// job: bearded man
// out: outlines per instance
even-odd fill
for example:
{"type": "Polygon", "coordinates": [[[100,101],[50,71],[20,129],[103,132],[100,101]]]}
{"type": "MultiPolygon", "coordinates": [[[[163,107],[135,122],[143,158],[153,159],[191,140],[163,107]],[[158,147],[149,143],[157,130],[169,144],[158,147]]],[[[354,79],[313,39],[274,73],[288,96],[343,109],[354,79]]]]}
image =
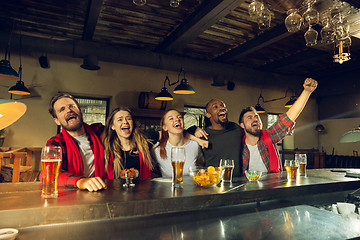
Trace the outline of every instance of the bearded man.
{"type": "Polygon", "coordinates": [[[62,160],[60,173],[58,179],[58,186],[70,186],[91,191],[95,191],[106,188],[106,186],[102,179],[106,178],[103,149],[100,138],[102,132],[104,127],[101,123],[93,124],[90,126],[83,122],[82,112],[78,103],[74,97],[66,93],[59,93],[52,98],[49,105],[49,112],[52,116],[56,124],[62,127],[62,132],[48,140],[47,146],[60,146],[62,149],[62,160]]]}
{"type": "Polygon", "coordinates": [[[242,158],[243,162],[243,173],[247,170],[255,170],[265,172],[279,172],[281,167],[278,151],[276,144],[286,136],[292,133],[295,123],[295,121],[302,111],[306,104],[311,94],[316,89],[318,82],[308,77],[303,84],[304,90],[290,109],[285,113],[279,116],[279,119],[271,127],[266,130],[262,130],[262,122],[257,112],[253,107],[249,107],[242,110],[239,119],[240,126],[244,129],[245,133],[243,140],[242,158]]]}

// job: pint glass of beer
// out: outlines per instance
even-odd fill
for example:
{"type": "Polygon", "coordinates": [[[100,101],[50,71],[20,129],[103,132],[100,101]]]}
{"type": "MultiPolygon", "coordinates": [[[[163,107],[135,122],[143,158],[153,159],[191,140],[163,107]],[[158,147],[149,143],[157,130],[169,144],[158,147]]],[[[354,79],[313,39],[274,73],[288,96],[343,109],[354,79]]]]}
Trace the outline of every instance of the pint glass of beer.
{"type": "Polygon", "coordinates": [[[299,176],[306,176],[306,172],[307,158],[306,154],[295,154],[295,162],[298,167],[298,172],[297,172],[299,176]]]}
{"type": "Polygon", "coordinates": [[[57,146],[47,146],[42,149],[41,160],[42,172],[43,176],[42,183],[42,197],[45,198],[57,198],[58,194],[57,185],[57,181],[61,164],[62,158],[62,151],[61,147],[57,146]]]}
{"type": "Polygon", "coordinates": [[[185,160],[185,148],[179,147],[172,147],[171,150],[171,154],[172,174],[172,184],[174,187],[178,187],[182,188],[183,184],[183,171],[185,160]]]}
{"type": "Polygon", "coordinates": [[[285,164],[284,164],[287,174],[287,180],[289,181],[296,180],[297,171],[298,167],[296,165],[294,160],[285,160],[285,164]]]}
{"type": "Polygon", "coordinates": [[[224,174],[222,179],[223,181],[224,182],[232,182],[232,178],[234,167],[234,160],[222,159],[220,161],[220,168],[221,166],[224,170],[224,174]]]}

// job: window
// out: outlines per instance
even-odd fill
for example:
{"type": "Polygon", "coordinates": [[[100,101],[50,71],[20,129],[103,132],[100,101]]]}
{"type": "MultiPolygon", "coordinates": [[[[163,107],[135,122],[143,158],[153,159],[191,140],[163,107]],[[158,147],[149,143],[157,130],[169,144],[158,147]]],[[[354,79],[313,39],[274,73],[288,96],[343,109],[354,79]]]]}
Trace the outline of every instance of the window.
{"type": "Polygon", "coordinates": [[[185,115],[184,116],[184,120],[185,128],[188,128],[192,126],[196,126],[202,128],[204,127],[205,123],[205,118],[206,110],[204,107],[200,107],[185,105],[184,107],[184,111],[185,115]]]}
{"type": "Polygon", "coordinates": [[[279,116],[278,114],[270,113],[268,113],[267,118],[267,129],[271,126],[278,120],[279,116]]]}
{"type": "Polygon", "coordinates": [[[82,111],[83,117],[84,122],[90,125],[90,124],[97,123],[102,123],[104,126],[106,123],[106,119],[109,113],[109,99],[87,98],[75,97],[79,104],[82,111]]]}
{"type": "MultiPolygon", "coordinates": [[[[85,96],[81,96],[74,94],[71,95],[75,97],[75,98],[79,104],[82,112],[83,117],[83,121],[89,125],[95,123],[101,123],[104,125],[106,124],[106,120],[109,114],[110,98],[112,97],[97,97],[85,96]]],[[[61,128],[59,125],[58,128],[57,132],[59,133],[61,132],[61,128]]]]}

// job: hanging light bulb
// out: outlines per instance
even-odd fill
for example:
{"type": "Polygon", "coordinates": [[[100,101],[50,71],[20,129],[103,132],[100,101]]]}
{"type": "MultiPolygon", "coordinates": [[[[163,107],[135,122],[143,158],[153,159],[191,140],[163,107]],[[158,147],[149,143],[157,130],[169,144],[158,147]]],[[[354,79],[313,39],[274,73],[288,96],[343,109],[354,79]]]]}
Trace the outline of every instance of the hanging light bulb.
{"type": "Polygon", "coordinates": [[[136,5],[141,6],[146,4],[146,0],[133,0],[133,3],[136,5]]]}
{"type": "Polygon", "coordinates": [[[351,40],[349,36],[348,38],[336,42],[335,45],[333,60],[335,62],[342,64],[342,63],[351,59],[350,56],[349,47],[351,44],[351,40]],[[347,47],[347,52],[344,52],[344,47],[347,47]]]}
{"type": "Polygon", "coordinates": [[[180,5],[180,1],[182,0],[170,0],[170,6],[176,8],[174,7],[178,7],[180,5]]]}

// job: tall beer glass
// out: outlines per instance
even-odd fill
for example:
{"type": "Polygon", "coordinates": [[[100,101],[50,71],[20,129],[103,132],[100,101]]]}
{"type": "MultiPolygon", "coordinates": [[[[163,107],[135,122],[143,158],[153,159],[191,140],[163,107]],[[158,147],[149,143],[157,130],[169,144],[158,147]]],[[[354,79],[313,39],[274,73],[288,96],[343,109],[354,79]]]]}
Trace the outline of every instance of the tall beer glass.
{"type": "Polygon", "coordinates": [[[232,178],[234,167],[234,160],[222,159],[220,161],[220,168],[221,166],[224,170],[224,174],[222,179],[223,181],[224,182],[232,182],[232,178]]]}
{"type": "Polygon", "coordinates": [[[58,196],[57,181],[61,164],[62,158],[62,151],[61,147],[55,146],[47,146],[42,149],[41,160],[42,172],[43,176],[42,187],[42,197],[47,198],[57,198],[58,196]]]}
{"type": "Polygon", "coordinates": [[[284,164],[287,174],[287,180],[290,181],[296,180],[297,170],[298,167],[296,165],[294,160],[285,160],[285,164],[284,164]]]}
{"type": "Polygon", "coordinates": [[[171,152],[172,175],[172,184],[174,187],[178,187],[182,188],[183,184],[183,170],[185,159],[185,148],[179,147],[172,147],[171,152]]]}
{"type": "Polygon", "coordinates": [[[307,159],[307,155],[305,154],[295,154],[295,162],[298,167],[298,175],[301,176],[306,176],[306,171],[307,159]]]}

